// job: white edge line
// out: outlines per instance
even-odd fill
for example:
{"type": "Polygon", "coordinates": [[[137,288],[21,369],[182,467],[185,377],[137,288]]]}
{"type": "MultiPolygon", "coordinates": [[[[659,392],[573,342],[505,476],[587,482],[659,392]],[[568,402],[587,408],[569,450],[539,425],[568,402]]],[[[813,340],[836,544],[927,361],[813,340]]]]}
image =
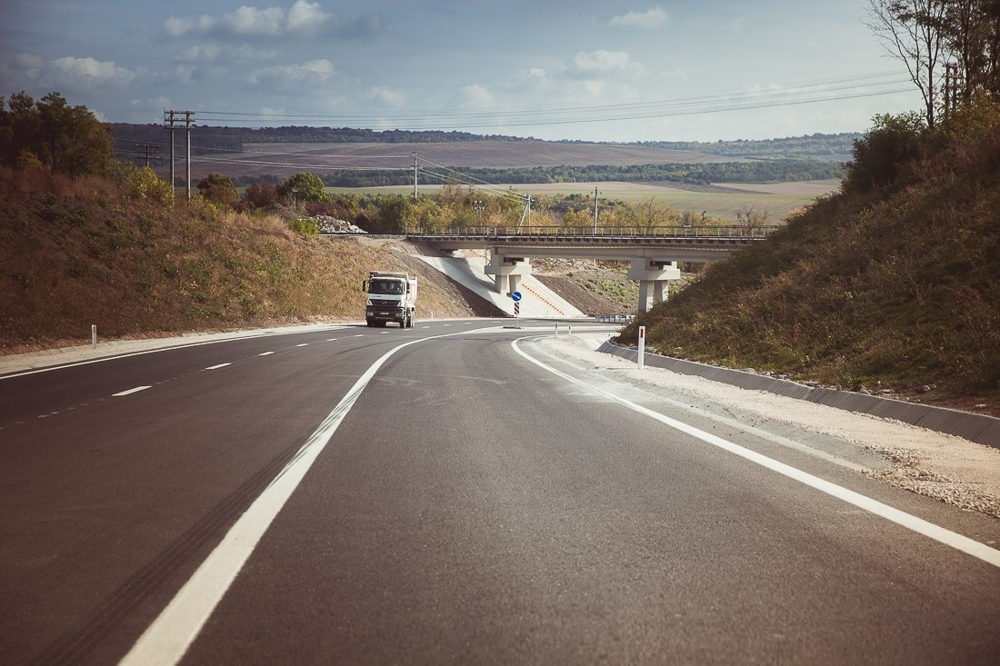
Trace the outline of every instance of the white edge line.
{"type": "Polygon", "coordinates": [[[128,390],[113,394],[112,393],[112,397],[121,397],[129,395],[151,388],[151,386],[140,386],[128,390]]]}
{"type": "MultiPolygon", "coordinates": [[[[295,490],[379,368],[394,354],[405,347],[429,340],[458,334],[445,334],[410,341],[394,347],[377,360],[357,381],[304,444],[293,458],[237,521],[223,539],[142,635],[119,664],[124,666],[173,665],[181,660],[279,512],[295,490]]],[[[498,327],[486,327],[474,332],[494,331],[498,327]]]]}
{"type": "MultiPolygon", "coordinates": [[[[254,332],[229,338],[170,345],[162,347],[121,354],[112,354],[98,358],[20,371],[16,371],[5,374],[0,374],[0,380],[36,374],[131,357],[193,347],[239,341],[271,336],[298,335],[298,332],[284,332],[267,329],[258,332],[254,332]]],[[[332,325],[328,330],[340,330],[346,327],[342,325],[332,325]]]]}
{"type": "Polygon", "coordinates": [[[974,540],[835,484],[679,421],[675,420],[580,380],[549,366],[530,356],[519,348],[517,339],[510,343],[517,354],[543,369],[572,383],[590,390],[677,430],[771,470],[913,531],[945,545],[965,553],[994,566],[1000,567],[1000,551],[974,540]]]}

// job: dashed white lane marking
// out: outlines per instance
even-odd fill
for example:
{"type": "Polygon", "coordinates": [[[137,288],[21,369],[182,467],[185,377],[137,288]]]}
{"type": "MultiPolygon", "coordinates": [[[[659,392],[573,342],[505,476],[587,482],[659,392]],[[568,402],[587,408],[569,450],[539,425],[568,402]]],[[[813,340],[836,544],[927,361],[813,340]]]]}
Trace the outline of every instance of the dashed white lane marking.
{"type": "Polygon", "coordinates": [[[357,334],[353,337],[364,337],[364,334],[357,334]]]}
{"type": "Polygon", "coordinates": [[[269,351],[265,352],[258,354],[258,356],[266,356],[274,354],[274,352],[272,351],[269,351]]]}
{"type": "MultiPolygon", "coordinates": [[[[303,479],[375,374],[390,357],[403,348],[426,341],[448,337],[456,334],[444,334],[406,342],[391,349],[376,361],[357,381],[299,450],[296,455],[233,526],[221,542],[151,625],[147,629],[120,663],[126,666],[142,666],[148,664],[175,664],[180,661],[250,556],[273,520],[303,479]]],[[[487,326],[474,332],[488,333],[499,329],[487,326]]]]}
{"type": "Polygon", "coordinates": [[[176,664],[183,656],[248,559],[273,520],[295,490],[377,371],[393,354],[406,347],[424,341],[414,340],[397,346],[384,354],[361,376],[300,449],[295,456],[233,526],[221,542],[157,618],[147,629],[119,665],[176,664]]]}
{"type": "Polygon", "coordinates": [[[302,344],[297,344],[296,347],[303,347],[308,346],[309,343],[300,343],[302,344]]]}
{"type": "Polygon", "coordinates": [[[521,350],[518,345],[519,339],[511,343],[515,352],[537,366],[569,382],[583,387],[675,429],[826,494],[950,547],[970,555],[984,562],[1000,567],[1000,551],[912,515],[773,459],[679,421],[675,420],[571,376],[536,359],[521,350]]]}
{"type": "Polygon", "coordinates": [[[330,338],[332,339],[327,339],[326,342],[330,342],[337,341],[338,338],[330,338]]]}
{"type": "Polygon", "coordinates": [[[214,370],[229,366],[232,363],[221,363],[223,364],[219,364],[205,368],[205,370],[214,370]]]}
{"type": "Polygon", "coordinates": [[[112,397],[120,397],[130,395],[151,388],[151,386],[139,386],[134,388],[117,393],[113,394],[112,397]]]}

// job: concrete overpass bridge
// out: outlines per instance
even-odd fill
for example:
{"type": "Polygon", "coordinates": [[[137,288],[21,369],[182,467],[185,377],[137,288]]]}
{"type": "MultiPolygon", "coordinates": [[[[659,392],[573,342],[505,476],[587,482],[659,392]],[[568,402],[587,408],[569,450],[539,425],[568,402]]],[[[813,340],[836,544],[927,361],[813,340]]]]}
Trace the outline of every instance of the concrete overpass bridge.
{"type": "Polygon", "coordinates": [[[495,278],[496,290],[503,295],[518,291],[522,276],[531,273],[530,259],[535,258],[585,259],[629,261],[631,265],[627,277],[640,283],[638,311],[646,311],[653,304],[666,300],[669,281],[679,279],[678,262],[700,262],[722,260],[732,252],[766,240],[768,229],[748,229],[740,227],[693,227],[621,228],[578,229],[558,227],[535,227],[511,230],[501,227],[468,227],[437,231],[426,231],[406,234],[406,239],[425,243],[443,252],[462,250],[488,250],[490,257],[484,271],[495,278]]]}

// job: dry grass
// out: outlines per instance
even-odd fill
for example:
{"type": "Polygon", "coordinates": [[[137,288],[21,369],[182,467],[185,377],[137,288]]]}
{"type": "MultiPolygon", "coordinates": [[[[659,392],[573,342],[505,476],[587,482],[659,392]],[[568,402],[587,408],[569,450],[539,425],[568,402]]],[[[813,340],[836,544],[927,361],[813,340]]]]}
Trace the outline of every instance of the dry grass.
{"type": "MultiPolygon", "coordinates": [[[[739,368],[749,367],[854,390],[884,391],[925,402],[969,408],[1000,415],[1000,232],[995,213],[1000,207],[1000,137],[996,141],[956,148],[918,167],[913,178],[895,189],[865,194],[842,194],[820,200],[763,244],[707,269],[702,278],[668,304],[649,313],[634,325],[647,325],[647,344],[669,354],[739,368]]],[[[629,329],[621,340],[633,340],[635,332],[629,329]]]]}
{"type": "MultiPolygon", "coordinates": [[[[384,245],[297,235],[277,216],[253,217],[220,210],[199,200],[175,203],[174,209],[122,198],[111,183],[98,179],[72,180],[0,169],[0,353],[9,353],[74,341],[89,340],[91,325],[97,325],[102,337],[121,338],[196,330],[221,329],[316,319],[355,320],[363,318],[364,298],[360,285],[369,270],[403,270],[403,256],[384,245]]],[[[435,302],[440,316],[472,314],[470,307],[444,299],[435,302]]],[[[437,288],[429,284],[421,295],[434,301],[437,288]]]]}

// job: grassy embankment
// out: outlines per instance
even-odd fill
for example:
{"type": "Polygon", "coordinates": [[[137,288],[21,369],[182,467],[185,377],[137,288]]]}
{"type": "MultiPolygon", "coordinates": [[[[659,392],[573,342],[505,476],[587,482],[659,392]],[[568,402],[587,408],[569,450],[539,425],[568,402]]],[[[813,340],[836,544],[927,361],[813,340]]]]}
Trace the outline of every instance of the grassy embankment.
{"type": "Polygon", "coordinates": [[[979,140],[926,151],[925,156],[902,169],[906,176],[891,185],[865,192],[846,192],[820,200],[761,245],[708,268],[696,282],[664,305],[652,309],[624,331],[619,340],[627,344],[635,340],[639,324],[647,326],[647,345],[664,354],[737,368],[752,368],[850,389],[887,392],[914,400],[1000,415],[1000,225],[997,220],[1000,199],[1000,129],[979,140]]]}
{"type": "MultiPolygon", "coordinates": [[[[320,319],[334,321],[363,319],[364,299],[360,284],[369,270],[419,270],[420,263],[391,248],[359,239],[333,240],[294,233],[283,220],[270,216],[249,216],[223,211],[203,203],[176,202],[174,208],[123,194],[113,182],[94,178],[77,180],[0,169],[0,354],[89,341],[91,324],[97,325],[101,337],[141,337],[195,330],[224,329],[320,319]]],[[[472,313],[468,307],[428,280],[421,286],[420,316],[464,316],[472,313]]]]}

